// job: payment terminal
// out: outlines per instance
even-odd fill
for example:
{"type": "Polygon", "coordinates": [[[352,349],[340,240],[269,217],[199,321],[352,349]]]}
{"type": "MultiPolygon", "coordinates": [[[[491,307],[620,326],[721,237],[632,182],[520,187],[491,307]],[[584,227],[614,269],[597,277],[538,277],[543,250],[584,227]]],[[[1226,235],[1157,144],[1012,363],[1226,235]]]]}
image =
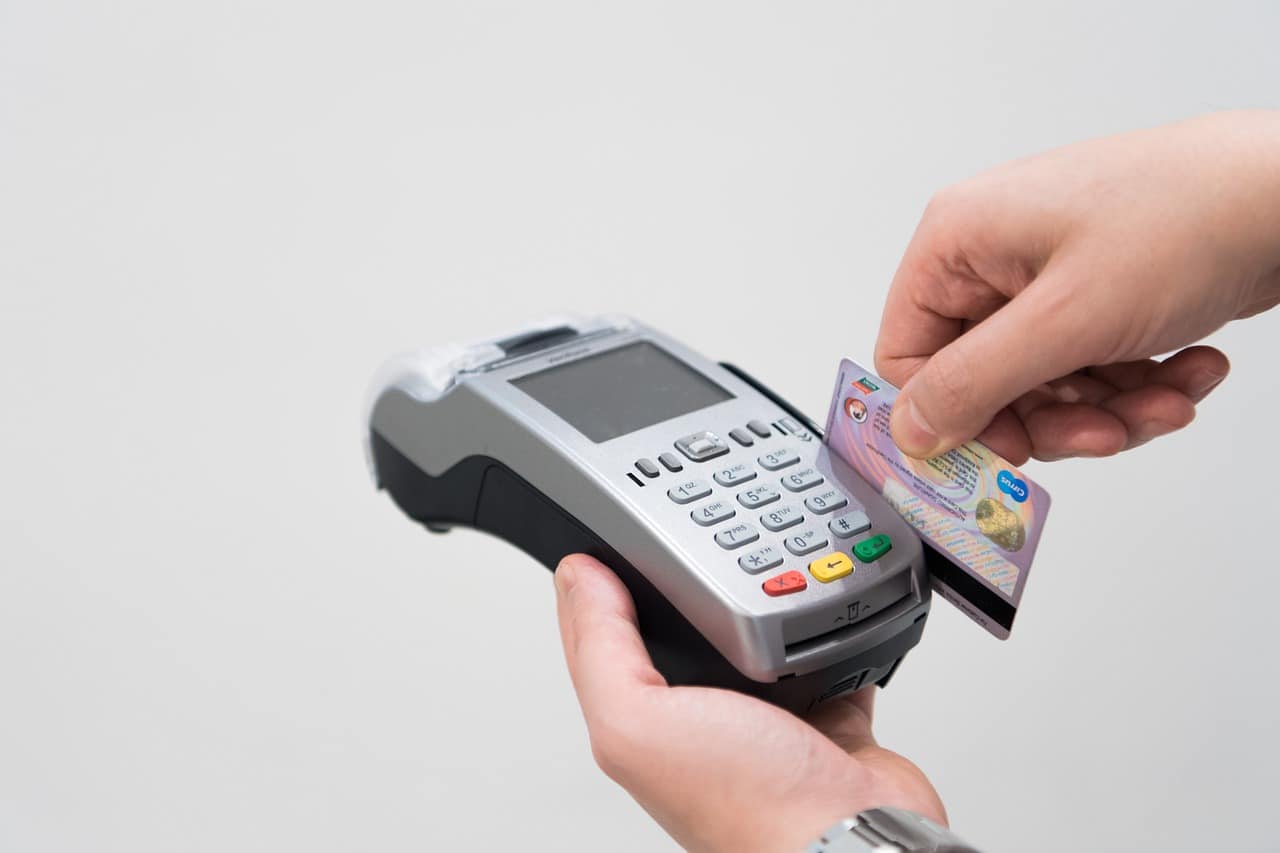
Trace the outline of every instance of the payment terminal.
{"type": "Polygon", "coordinates": [[[391,359],[375,382],[367,445],[376,482],[408,516],[439,533],[459,525],[486,531],[510,542],[550,569],[574,551],[594,555],[620,575],[635,600],[642,635],[659,671],[672,683],[732,688],[801,713],[829,698],[871,683],[885,684],[906,652],[919,641],[930,606],[930,587],[920,541],[906,522],[850,468],[828,451],[815,424],[740,369],[708,360],[683,344],[629,318],[605,317],[552,322],[484,343],[431,349],[391,359]]]}

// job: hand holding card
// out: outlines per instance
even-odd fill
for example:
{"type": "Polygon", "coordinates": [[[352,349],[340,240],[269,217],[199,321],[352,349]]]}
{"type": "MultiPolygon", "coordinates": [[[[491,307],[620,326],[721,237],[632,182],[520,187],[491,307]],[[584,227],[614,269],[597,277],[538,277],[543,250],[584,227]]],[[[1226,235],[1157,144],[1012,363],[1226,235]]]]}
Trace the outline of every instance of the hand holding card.
{"type": "Polygon", "coordinates": [[[1049,495],[1017,468],[975,440],[932,459],[920,460],[902,454],[890,435],[889,418],[898,390],[856,363],[846,358],[841,365],[827,420],[825,438],[828,447],[867,480],[921,535],[935,590],[1001,640],[1008,637],[1050,504],[1049,495]]]}

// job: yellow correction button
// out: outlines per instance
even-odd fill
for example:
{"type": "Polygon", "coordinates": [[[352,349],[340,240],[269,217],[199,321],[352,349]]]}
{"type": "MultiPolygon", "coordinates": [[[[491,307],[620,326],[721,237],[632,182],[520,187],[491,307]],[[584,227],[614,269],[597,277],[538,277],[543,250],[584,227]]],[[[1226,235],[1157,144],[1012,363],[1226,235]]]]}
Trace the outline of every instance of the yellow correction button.
{"type": "Polygon", "coordinates": [[[813,577],[822,582],[827,583],[849,575],[854,571],[854,565],[850,557],[843,553],[835,552],[815,560],[809,564],[809,570],[813,577]]]}

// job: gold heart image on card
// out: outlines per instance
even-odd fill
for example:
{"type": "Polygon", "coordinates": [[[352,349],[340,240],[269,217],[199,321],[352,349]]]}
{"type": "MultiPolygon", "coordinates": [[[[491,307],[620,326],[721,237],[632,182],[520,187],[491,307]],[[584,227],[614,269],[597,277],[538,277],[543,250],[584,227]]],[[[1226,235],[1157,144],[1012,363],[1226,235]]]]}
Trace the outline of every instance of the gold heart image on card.
{"type": "Polygon", "coordinates": [[[984,498],[978,502],[975,508],[975,519],[980,532],[991,541],[1006,551],[1017,552],[1026,542],[1026,532],[1023,524],[1018,515],[993,498],[984,498]]]}

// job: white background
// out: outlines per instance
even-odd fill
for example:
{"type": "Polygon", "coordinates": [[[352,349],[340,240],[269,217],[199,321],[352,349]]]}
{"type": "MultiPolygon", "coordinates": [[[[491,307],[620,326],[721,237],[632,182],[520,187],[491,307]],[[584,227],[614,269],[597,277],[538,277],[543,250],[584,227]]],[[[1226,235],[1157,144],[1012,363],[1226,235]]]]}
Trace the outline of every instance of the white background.
{"type": "MultiPolygon", "coordinates": [[[[1278,106],[1280,13],[1274,3],[1011,4],[797,3],[380,3],[0,0],[0,849],[18,851],[409,850],[498,848],[655,850],[671,843],[594,765],[560,657],[549,574],[509,546],[468,531],[431,538],[370,488],[359,444],[365,382],[385,354],[423,344],[495,334],[554,310],[626,311],[753,371],[820,420],[839,356],[870,358],[882,299],[902,248],[932,191],[997,162],[1070,141],[1231,106],[1278,106]]],[[[1232,326],[1215,337],[1236,367],[1187,432],[1116,460],[1030,466],[1056,502],[1012,641],[1000,644],[939,601],[927,633],[879,704],[879,737],[916,760],[939,786],[956,827],[990,851],[1275,849],[1274,795],[1280,784],[1276,635],[1277,315],[1232,326]]]]}

